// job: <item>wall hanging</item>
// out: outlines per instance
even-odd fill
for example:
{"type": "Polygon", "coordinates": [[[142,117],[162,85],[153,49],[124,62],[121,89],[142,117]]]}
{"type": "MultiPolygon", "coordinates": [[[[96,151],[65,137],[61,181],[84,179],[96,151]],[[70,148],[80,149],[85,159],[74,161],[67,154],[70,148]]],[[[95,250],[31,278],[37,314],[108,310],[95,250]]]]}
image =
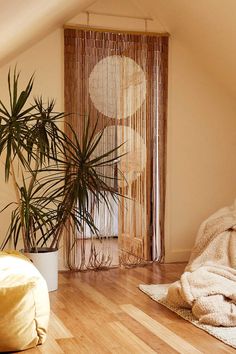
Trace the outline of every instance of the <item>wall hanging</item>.
{"type": "Polygon", "coordinates": [[[78,238],[78,243],[70,243],[71,233],[75,232],[71,226],[65,230],[65,246],[67,265],[72,269],[80,269],[108,267],[116,264],[129,265],[144,263],[151,260],[162,260],[164,255],[164,219],[165,205],[166,127],[168,49],[168,35],[141,33],[125,33],[117,31],[104,31],[93,29],[66,28],[64,32],[65,38],[65,109],[69,114],[66,119],[65,130],[70,123],[81,138],[85,115],[96,125],[96,135],[103,129],[103,136],[93,153],[93,157],[121,145],[119,152],[121,156],[115,168],[108,164],[101,169],[97,168],[98,173],[106,175],[106,180],[124,196],[117,205],[112,199],[109,207],[103,202],[93,210],[95,224],[99,230],[99,237],[92,234],[86,226],[78,238]]]}

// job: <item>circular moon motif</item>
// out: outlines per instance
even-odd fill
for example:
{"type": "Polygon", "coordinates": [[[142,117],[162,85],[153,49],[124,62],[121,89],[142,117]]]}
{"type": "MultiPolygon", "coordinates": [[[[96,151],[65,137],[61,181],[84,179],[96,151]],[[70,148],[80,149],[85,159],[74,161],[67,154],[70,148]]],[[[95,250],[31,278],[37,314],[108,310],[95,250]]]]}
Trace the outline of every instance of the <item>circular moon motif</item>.
{"type": "MultiPolygon", "coordinates": [[[[103,135],[93,154],[92,158],[94,158],[113,149],[117,146],[123,145],[116,151],[110,156],[107,159],[115,158],[117,155],[121,156],[118,160],[118,167],[124,177],[118,180],[118,185],[121,186],[124,184],[126,185],[132,182],[138,178],[144,169],[146,165],[146,146],[143,138],[133,129],[127,126],[117,126],[113,125],[105,128],[103,135]]],[[[106,178],[106,183],[109,185],[114,185],[114,181],[111,178],[114,178],[114,168],[108,165],[104,167],[99,167],[99,173],[103,174],[110,178],[106,178]]]]}
{"type": "Polygon", "coordinates": [[[132,115],[140,108],[146,97],[146,80],[145,75],[141,67],[130,57],[114,55],[106,57],[98,62],[94,67],[89,77],[89,92],[91,100],[98,111],[108,117],[117,119],[126,118],[132,115]]]}

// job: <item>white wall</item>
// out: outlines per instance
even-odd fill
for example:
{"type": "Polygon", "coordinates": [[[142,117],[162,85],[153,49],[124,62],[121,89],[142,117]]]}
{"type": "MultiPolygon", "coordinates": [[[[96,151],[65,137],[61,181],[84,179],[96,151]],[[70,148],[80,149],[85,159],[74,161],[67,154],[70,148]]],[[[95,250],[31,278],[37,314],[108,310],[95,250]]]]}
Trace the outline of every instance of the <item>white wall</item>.
{"type": "MultiPolygon", "coordinates": [[[[21,73],[21,89],[23,89],[32,74],[35,73],[35,80],[32,97],[42,95],[45,100],[49,98],[56,98],[56,110],[63,111],[64,109],[63,64],[63,29],[58,29],[41,41],[20,55],[11,62],[3,67],[0,68],[0,98],[4,103],[8,100],[7,91],[7,76],[9,67],[14,68],[16,64],[21,73]]],[[[14,190],[11,183],[6,185],[4,179],[4,167],[1,161],[0,178],[0,210],[9,202],[16,199],[15,198],[14,190]]],[[[4,212],[4,214],[0,214],[0,239],[5,235],[9,222],[10,212],[4,212]]]]}
{"type": "MultiPolygon", "coordinates": [[[[173,261],[187,260],[200,222],[216,209],[232,202],[235,195],[236,167],[234,155],[236,144],[236,105],[233,98],[228,96],[226,91],[208,73],[190,49],[175,33],[174,28],[171,33],[170,46],[169,79],[168,128],[167,185],[166,232],[166,261],[173,261]]],[[[43,94],[45,98],[54,96],[57,100],[57,110],[63,110],[63,31],[61,27],[17,57],[10,63],[0,69],[0,98],[6,97],[6,77],[9,65],[14,66],[16,62],[21,70],[24,81],[34,70],[36,74],[34,94],[43,94]]],[[[113,17],[101,16],[94,17],[90,16],[90,24],[96,26],[112,27],[131,30],[144,30],[144,21],[123,18],[117,19],[113,17]]],[[[0,171],[1,186],[0,193],[1,206],[9,197],[12,189],[3,187],[3,167],[0,171]]],[[[157,20],[148,24],[148,31],[168,30],[168,26],[164,28],[162,24],[157,20]]],[[[0,232],[3,234],[7,224],[6,218],[0,217],[0,232]]],[[[86,16],[82,15],[73,19],[71,23],[79,22],[86,23],[86,16]]],[[[111,3],[111,8],[107,8],[107,12],[116,13],[117,9],[113,8],[111,3]]],[[[125,1],[121,9],[125,13],[125,1]]],[[[127,4],[127,14],[131,12],[127,4]]]]}
{"type": "Polygon", "coordinates": [[[166,218],[166,261],[180,261],[188,259],[189,254],[194,242],[195,236],[200,223],[213,212],[224,205],[231,204],[236,195],[236,166],[234,152],[236,148],[236,107],[235,100],[224,91],[200,66],[196,57],[176,39],[172,38],[170,43],[169,80],[168,123],[167,168],[167,195],[166,218]]]}

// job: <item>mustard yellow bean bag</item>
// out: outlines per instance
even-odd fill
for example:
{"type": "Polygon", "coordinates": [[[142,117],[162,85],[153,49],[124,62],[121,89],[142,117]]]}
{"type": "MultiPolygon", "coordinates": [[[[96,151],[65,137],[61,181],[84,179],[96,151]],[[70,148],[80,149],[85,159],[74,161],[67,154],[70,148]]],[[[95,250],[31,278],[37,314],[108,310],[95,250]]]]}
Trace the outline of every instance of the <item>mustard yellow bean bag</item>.
{"type": "Polygon", "coordinates": [[[15,252],[0,252],[0,352],[23,350],[33,347],[44,342],[46,338],[50,310],[48,292],[46,282],[38,271],[28,259],[19,253],[15,252]]]}

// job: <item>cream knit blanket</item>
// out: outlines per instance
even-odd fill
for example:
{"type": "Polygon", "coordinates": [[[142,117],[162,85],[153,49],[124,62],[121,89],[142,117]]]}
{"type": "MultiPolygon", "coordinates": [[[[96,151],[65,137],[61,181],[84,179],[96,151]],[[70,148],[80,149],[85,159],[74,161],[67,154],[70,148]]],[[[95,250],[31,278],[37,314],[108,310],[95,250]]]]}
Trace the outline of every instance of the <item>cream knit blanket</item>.
{"type": "Polygon", "coordinates": [[[218,326],[236,326],[236,200],[232,206],[221,209],[205,221],[200,227],[192,253],[188,264],[180,280],[172,284],[169,288],[167,297],[167,301],[174,306],[179,307],[191,308],[193,313],[198,319],[202,323],[218,326]]]}

